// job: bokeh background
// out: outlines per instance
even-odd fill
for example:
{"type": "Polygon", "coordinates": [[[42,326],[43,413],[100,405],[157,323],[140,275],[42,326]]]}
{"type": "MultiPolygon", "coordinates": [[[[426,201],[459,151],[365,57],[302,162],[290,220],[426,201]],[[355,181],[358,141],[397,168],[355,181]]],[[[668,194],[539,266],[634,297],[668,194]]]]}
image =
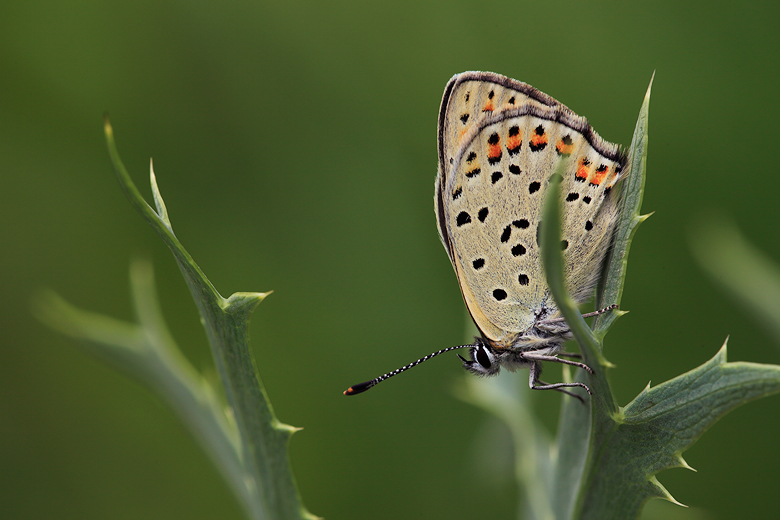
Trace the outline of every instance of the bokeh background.
{"type": "MultiPolygon", "coordinates": [[[[168,250],[128,204],[112,173],[102,133],[102,114],[109,111],[123,161],[147,198],[150,156],[178,236],[221,293],[275,290],[254,315],[251,331],[257,364],[279,420],[305,429],[291,439],[291,459],[305,504],[314,513],[329,519],[514,518],[519,497],[507,468],[490,457],[511,452],[500,424],[454,396],[464,376],[454,355],[428,363],[357,398],[344,398],[344,388],[466,339],[465,312],[452,269],[436,233],[432,200],[436,161],[436,117],[443,88],[453,73],[488,69],[528,82],[587,117],[604,138],[627,145],[651,74],[657,70],[651,103],[648,175],[643,210],[656,214],[641,227],[632,248],[622,307],[630,311],[607,336],[606,356],[619,367],[610,376],[621,404],[625,404],[649,382],[661,383],[708,360],[730,334],[729,359],[780,364],[780,349],[768,333],[698,269],[687,244],[695,219],[715,213],[731,219],[765,252],[780,262],[777,147],[780,112],[780,33],[777,1],[553,2],[430,0],[387,2],[342,1],[8,1],[0,3],[0,360],[0,515],[4,518],[242,518],[240,508],[201,450],[161,401],[143,387],[82,352],[78,343],[45,327],[33,317],[30,301],[37,291],[49,287],[80,307],[132,321],[128,287],[128,263],[139,256],[153,261],[166,318],[189,359],[207,374],[213,370],[208,346],[187,289],[168,250]]],[[[684,456],[699,473],[673,469],[658,476],[667,489],[703,519],[778,517],[780,397],[745,405],[718,423],[684,456]]],[[[542,393],[537,402],[544,423],[553,428],[561,396],[542,393]]]]}

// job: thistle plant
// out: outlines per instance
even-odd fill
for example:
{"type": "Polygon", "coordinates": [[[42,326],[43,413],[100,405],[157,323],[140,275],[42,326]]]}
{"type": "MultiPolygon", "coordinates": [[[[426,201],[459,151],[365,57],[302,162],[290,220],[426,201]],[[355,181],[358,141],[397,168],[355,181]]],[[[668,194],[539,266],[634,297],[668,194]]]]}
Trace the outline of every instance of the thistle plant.
{"type": "Polygon", "coordinates": [[[120,159],[110,124],[106,118],[105,133],[111,158],[118,181],[130,202],[158,234],[171,251],[191,292],[207,335],[222,388],[216,388],[192,367],[178,348],[164,323],[155,293],[151,268],[147,263],[133,263],[131,270],[131,286],[138,323],[127,323],[73,307],[54,294],[49,294],[39,303],[39,314],[43,320],[65,333],[83,340],[89,350],[147,385],[164,399],[201,444],[228,483],[249,517],[256,520],[305,519],[317,518],[307,512],[298,494],[288,459],[288,442],[296,428],[278,422],[263,386],[249,347],[248,328],[250,315],[268,293],[239,292],[225,298],[220,295],[176,237],[153,171],[150,166],[150,180],[155,208],[148,205],[137,190],[120,159]]]}
{"type": "MultiPolygon", "coordinates": [[[[559,191],[550,189],[546,196],[541,234],[541,248],[548,285],[580,348],[585,364],[594,369],[594,375],[579,371],[578,377],[594,391],[586,406],[574,399],[564,399],[555,439],[541,427],[533,414],[528,394],[507,383],[510,379],[470,379],[460,397],[495,415],[509,426],[515,446],[515,475],[526,504],[519,516],[530,519],[585,520],[630,519],[638,517],[644,504],[651,498],[662,498],[681,505],[655,476],[663,470],[676,467],[691,469],[682,455],[706,430],[729,411],[752,400],[780,392],[780,366],[741,362],[727,362],[726,340],[707,363],[654,387],[648,386],[628,404],[620,406],[610,388],[608,374],[614,367],[604,355],[604,338],[610,326],[626,312],[619,310],[599,315],[590,328],[565,290],[560,239],[559,191]]],[[[622,181],[621,212],[612,248],[606,262],[594,305],[598,309],[620,304],[630,244],[637,227],[649,216],[640,213],[644,185],[648,138],[648,120],[651,83],[642,105],[629,152],[629,175],[622,181]]]]}

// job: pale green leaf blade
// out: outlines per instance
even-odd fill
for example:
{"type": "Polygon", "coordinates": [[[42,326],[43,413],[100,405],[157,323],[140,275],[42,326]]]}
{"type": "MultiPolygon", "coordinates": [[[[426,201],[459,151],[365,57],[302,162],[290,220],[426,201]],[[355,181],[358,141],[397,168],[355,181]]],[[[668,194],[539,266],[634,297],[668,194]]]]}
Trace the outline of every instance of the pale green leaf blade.
{"type": "Polygon", "coordinates": [[[690,235],[691,248],[695,258],[707,273],[743,305],[745,312],[755,319],[756,323],[764,327],[780,342],[780,268],[776,262],[746,240],[735,224],[722,217],[711,216],[707,219],[702,218],[691,230],[690,235]]]}

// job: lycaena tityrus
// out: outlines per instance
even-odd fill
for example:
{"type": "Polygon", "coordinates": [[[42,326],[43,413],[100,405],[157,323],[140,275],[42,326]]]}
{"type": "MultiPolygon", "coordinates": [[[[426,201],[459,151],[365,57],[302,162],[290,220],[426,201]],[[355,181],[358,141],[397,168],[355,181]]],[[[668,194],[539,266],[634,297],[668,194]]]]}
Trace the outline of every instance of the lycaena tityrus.
{"type": "Polygon", "coordinates": [[[356,395],[386,379],[435,356],[455,349],[470,348],[471,359],[461,358],[466,369],[479,376],[497,375],[501,366],[511,370],[527,366],[530,370],[529,384],[532,389],[556,389],[579,398],[564,387],[588,387],[580,382],[548,384],[540,381],[541,361],[553,361],[573,365],[591,371],[585,364],[558,358],[563,342],[572,336],[548,290],[537,240],[543,196],[561,160],[566,161],[561,182],[564,271],[567,289],[578,304],[588,299],[600,277],[603,260],[610,244],[618,212],[618,192],[612,189],[624,173],[626,158],[619,146],[602,140],[585,120],[554,99],[527,84],[494,73],[468,72],[454,76],[446,86],[439,113],[438,136],[439,167],[435,185],[435,209],[440,236],[456,273],[465,303],[481,334],[473,344],[448,347],[373,380],[350,387],[344,394],[356,395]]]}

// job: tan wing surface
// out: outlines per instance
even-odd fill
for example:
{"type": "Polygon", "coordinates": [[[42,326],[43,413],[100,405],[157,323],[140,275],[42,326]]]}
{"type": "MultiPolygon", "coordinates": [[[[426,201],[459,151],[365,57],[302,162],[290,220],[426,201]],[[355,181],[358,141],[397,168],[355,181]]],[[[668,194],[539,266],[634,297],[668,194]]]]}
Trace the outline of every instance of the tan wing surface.
{"type": "Polygon", "coordinates": [[[625,160],[617,146],[603,141],[592,129],[587,122],[553,99],[526,84],[490,73],[466,73],[453,77],[445,91],[439,119],[439,172],[436,184],[436,209],[440,234],[457,274],[465,302],[477,325],[485,336],[499,345],[507,344],[532,326],[541,307],[553,308],[540,260],[537,236],[541,201],[559,162],[566,161],[561,190],[563,208],[562,233],[567,287],[578,302],[589,298],[600,273],[601,263],[609,245],[617,213],[617,197],[609,190],[622,177],[625,160]]]}

